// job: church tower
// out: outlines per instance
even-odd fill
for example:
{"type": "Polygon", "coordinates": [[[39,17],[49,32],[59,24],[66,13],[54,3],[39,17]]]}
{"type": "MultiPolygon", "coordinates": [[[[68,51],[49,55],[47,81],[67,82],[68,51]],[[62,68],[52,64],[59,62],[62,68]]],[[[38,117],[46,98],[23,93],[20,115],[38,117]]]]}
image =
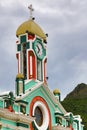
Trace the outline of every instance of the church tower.
{"type": "Polygon", "coordinates": [[[0,95],[0,129],[3,130],[8,130],[6,129],[13,130],[61,130],[83,130],[83,127],[82,120],[79,115],[74,116],[71,112],[67,113],[67,112],[63,107],[60,100],[60,91],[56,88],[52,93],[47,83],[46,82],[46,70],[47,56],[46,51],[47,53],[46,46],[46,35],[40,27],[35,22],[33,16],[32,18],[32,13],[33,9],[31,4],[29,7],[30,11],[30,19],[19,26],[16,32],[16,35],[18,39],[16,43],[17,43],[17,51],[16,55],[18,62],[18,73],[16,77],[15,91],[15,95],[11,92],[4,94],[0,95]]]}
{"type": "Polygon", "coordinates": [[[19,26],[16,32],[16,36],[18,37],[18,41],[16,42],[17,44],[17,51],[16,55],[18,62],[18,73],[22,73],[24,75],[24,79],[26,80],[30,80],[32,79],[46,82],[46,64],[47,60],[46,51],[46,36],[42,29],[34,22],[34,18],[32,17],[32,13],[33,9],[31,4],[28,8],[30,9],[30,19],[19,26]]]}

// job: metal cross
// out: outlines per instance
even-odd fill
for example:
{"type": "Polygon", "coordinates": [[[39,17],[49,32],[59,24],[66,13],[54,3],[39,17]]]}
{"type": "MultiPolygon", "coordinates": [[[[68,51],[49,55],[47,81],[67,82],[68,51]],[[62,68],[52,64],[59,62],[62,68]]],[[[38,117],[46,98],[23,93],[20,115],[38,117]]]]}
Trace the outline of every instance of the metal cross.
{"type": "Polygon", "coordinates": [[[32,13],[34,10],[32,6],[32,3],[29,7],[28,5],[28,9],[30,10],[30,19],[32,19],[32,13]]]}

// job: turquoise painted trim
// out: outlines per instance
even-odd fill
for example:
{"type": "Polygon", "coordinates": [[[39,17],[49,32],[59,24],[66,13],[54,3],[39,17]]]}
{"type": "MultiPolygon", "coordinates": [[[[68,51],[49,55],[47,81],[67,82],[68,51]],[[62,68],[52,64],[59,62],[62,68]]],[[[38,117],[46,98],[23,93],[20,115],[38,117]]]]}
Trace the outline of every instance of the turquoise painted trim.
{"type": "Polygon", "coordinates": [[[21,123],[17,123],[17,126],[20,126],[25,128],[29,128],[29,125],[28,125],[21,123]]]}
{"type": "Polygon", "coordinates": [[[29,89],[30,89],[37,84],[37,82],[33,80],[29,81],[26,85],[25,83],[25,91],[29,89]]]}
{"type": "MultiPolygon", "coordinates": [[[[1,118],[0,121],[1,122],[4,124],[10,125],[13,126],[17,126],[15,121],[11,121],[6,119],[1,118]]],[[[2,126],[2,129],[0,130],[11,130],[13,129],[7,128],[2,126]]]]}
{"type": "Polygon", "coordinates": [[[77,127],[77,123],[72,122],[74,123],[72,125],[74,130],[78,130],[77,127]]]}
{"type": "Polygon", "coordinates": [[[0,108],[3,108],[3,101],[0,101],[0,108]]]}
{"type": "MultiPolygon", "coordinates": [[[[29,49],[30,47],[30,42],[26,42],[26,49],[29,49]]],[[[17,51],[21,51],[21,44],[18,44],[17,47],[17,51]]]]}
{"type": "Polygon", "coordinates": [[[20,35],[20,43],[22,43],[26,42],[26,35],[22,35],[21,37],[20,35]]]}
{"type": "Polygon", "coordinates": [[[84,126],[81,125],[81,130],[84,130],[84,126]]]}
{"type": "Polygon", "coordinates": [[[15,105],[14,103],[13,108],[16,112],[19,112],[19,106],[16,104],[15,105]]]}
{"type": "Polygon", "coordinates": [[[26,49],[29,49],[30,47],[30,42],[27,42],[26,45],[26,49]]]}
{"type": "Polygon", "coordinates": [[[62,126],[65,127],[66,125],[66,120],[62,119],[62,126]]]}
{"type": "Polygon", "coordinates": [[[41,60],[43,60],[43,59],[46,55],[46,50],[44,48],[43,44],[41,40],[37,40],[37,38],[33,43],[33,48],[37,57],[41,60]],[[43,54],[40,56],[39,57],[35,50],[36,45],[37,43],[41,44],[43,50],[43,54]]]}
{"type": "Polygon", "coordinates": [[[18,44],[17,47],[17,51],[21,51],[21,44],[18,44]]]}
{"type": "Polygon", "coordinates": [[[16,126],[16,122],[12,120],[13,121],[9,120],[6,119],[2,118],[1,118],[0,121],[4,123],[9,124],[15,126],[16,126]]]}
{"type": "Polygon", "coordinates": [[[42,42],[42,39],[41,39],[37,37],[36,36],[36,40],[40,40],[38,41],[42,42]]]}

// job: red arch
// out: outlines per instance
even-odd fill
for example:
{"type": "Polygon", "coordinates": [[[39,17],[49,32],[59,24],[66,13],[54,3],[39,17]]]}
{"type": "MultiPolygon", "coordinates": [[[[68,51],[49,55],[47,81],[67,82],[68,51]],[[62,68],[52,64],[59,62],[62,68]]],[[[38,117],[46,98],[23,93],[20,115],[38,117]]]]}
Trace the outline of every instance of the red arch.
{"type": "MultiPolygon", "coordinates": [[[[32,116],[34,103],[37,101],[39,101],[43,102],[43,103],[46,107],[48,111],[49,117],[49,130],[52,130],[51,121],[51,117],[50,110],[47,103],[46,102],[42,97],[38,96],[37,96],[34,98],[33,99],[30,104],[30,116],[32,116]]],[[[30,130],[33,130],[32,124],[30,124],[30,130]]]]}

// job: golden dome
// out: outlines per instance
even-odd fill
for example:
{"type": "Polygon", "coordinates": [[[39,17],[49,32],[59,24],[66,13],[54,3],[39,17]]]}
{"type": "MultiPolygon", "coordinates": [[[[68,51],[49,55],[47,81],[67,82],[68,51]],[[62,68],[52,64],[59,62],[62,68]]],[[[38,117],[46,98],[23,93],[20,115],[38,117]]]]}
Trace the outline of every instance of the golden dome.
{"type": "Polygon", "coordinates": [[[24,79],[24,77],[22,73],[18,73],[16,77],[18,79],[24,79]]]}
{"type": "Polygon", "coordinates": [[[22,34],[25,34],[27,32],[34,34],[40,37],[45,40],[46,40],[46,36],[42,29],[38,26],[40,25],[38,25],[33,21],[35,20],[29,20],[27,21],[26,21],[18,27],[17,31],[16,32],[16,36],[18,36],[22,34]]]}
{"type": "Polygon", "coordinates": [[[56,89],[52,92],[55,94],[60,94],[60,91],[57,89],[56,89]]]}

